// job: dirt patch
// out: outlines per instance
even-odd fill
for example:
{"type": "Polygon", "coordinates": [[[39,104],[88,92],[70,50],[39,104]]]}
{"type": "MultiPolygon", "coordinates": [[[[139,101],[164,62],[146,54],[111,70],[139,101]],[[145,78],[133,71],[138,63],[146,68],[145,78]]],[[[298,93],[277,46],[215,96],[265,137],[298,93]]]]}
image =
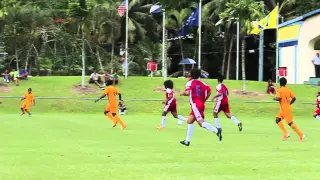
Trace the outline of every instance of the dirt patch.
{"type": "Polygon", "coordinates": [[[80,85],[74,85],[72,88],[72,93],[75,94],[86,94],[84,95],[95,94],[101,92],[101,90],[97,88],[86,85],[83,88],[82,85],[78,84],[80,85]]]}
{"type": "Polygon", "coordinates": [[[152,90],[155,92],[164,92],[164,90],[165,90],[163,86],[160,86],[156,87],[152,90]]]}
{"type": "Polygon", "coordinates": [[[250,98],[263,99],[267,97],[266,94],[257,92],[246,91],[240,90],[233,90],[232,93],[233,94],[239,97],[246,98],[250,98]]]}
{"type": "Polygon", "coordinates": [[[13,89],[6,84],[0,83],[0,92],[11,92],[12,90],[13,89]]]}

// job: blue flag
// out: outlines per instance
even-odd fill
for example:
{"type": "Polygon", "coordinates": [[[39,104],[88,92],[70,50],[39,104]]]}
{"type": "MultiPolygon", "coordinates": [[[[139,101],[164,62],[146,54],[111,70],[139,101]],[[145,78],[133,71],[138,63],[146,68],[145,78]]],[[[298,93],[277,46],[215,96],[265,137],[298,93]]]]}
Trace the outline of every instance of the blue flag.
{"type": "Polygon", "coordinates": [[[178,36],[186,36],[188,34],[188,30],[190,26],[199,26],[199,5],[187,20],[186,22],[179,31],[178,34],[178,36]]]}

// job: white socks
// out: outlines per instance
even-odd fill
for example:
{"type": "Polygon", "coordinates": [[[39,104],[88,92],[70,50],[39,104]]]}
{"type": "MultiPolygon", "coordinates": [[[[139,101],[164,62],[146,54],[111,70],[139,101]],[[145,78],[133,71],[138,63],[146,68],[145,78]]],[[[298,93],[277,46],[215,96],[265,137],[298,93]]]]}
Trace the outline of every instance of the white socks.
{"type": "Polygon", "coordinates": [[[210,131],[217,133],[218,132],[217,128],[216,128],[209,123],[207,122],[203,122],[201,125],[202,127],[210,131]]]}
{"type": "Polygon", "coordinates": [[[237,126],[240,122],[241,121],[237,121],[239,120],[234,116],[232,116],[231,119],[237,126]]]}
{"type": "Polygon", "coordinates": [[[320,116],[318,114],[315,118],[318,120],[320,120],[320,116]]]}
{"type": "Polygon", "coordinates": [[[166,116],[162,116],[161,126],[164,128],[166,124],[166,116]]]}
{"type": "Polygon", "coordinates": [[[191,139],[193,132],[194,128],[194,124],[188,124],[188,127],[186,139],[185,141],[190,142],[191,140],[191,139]]]}
{"type": "Polygon", "coordinates": [[[219,118],[215,118],[214,121],[215,119],[215,123],[217,128],[221,128],[221,126],[219,118]]]}
{"type": "Polygon", "coordinates": [[[187,118],[183,117],[185,116],[179,115],[178,115],[177,119],[178,117],[178,119],[183,121],[187,121],[187,118]]]}

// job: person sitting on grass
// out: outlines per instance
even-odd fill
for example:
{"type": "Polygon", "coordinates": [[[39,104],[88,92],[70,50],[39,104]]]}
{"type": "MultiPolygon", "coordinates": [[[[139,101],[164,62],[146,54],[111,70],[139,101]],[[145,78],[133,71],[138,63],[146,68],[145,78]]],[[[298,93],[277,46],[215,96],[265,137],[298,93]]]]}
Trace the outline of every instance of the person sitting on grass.
{"type": "Polygon", "coordinates": [[[120,76],[116,74],[118,73],[113,73],[115,74],[111,75],[111,79],[113,80],[113,84],[117,85],[120,84],[120,76]]]}
{"type": "Polygon", "coordinates": [[[103,82],[101,80],[101,76],[103,75],[98,74],[95,70],[90,76],[89,84],[95,83],[93,84],[95,84],[100,88],[102,88],[101,84],[99,83],[103,82]]]}
{"type": "Polygon", "coordinates": [[[111,78],[110,74],[107,72],[105,72],[103,76],[104,78],[105,86],[108,86],[106,85],[108,81],[108,80],[112,79],[111,78]]]}
{"type": "Polygon", "coordinates": [[[127,110],[123,100],[122,99],[119,103],[119,114],[121,115],[125,115],[127,112],[127,110]]]}
{"type": "Polygon", "coordinates": [[[5,70],[5,72],[1,74],[3,76],[4,80],[4,82],[5,82],[9,83],[10,81],[10,75],[8,71],[9,70],[5,70]]]}
{"type": "Polygon", "coordinates": [[[276,92],[276,88],[273,83],[271,79],[270,79],[267,84],[267,91],[266,92],[272,96],[274,96],[275,92],[276,92]]]}
{"type": "Polygon", "coordinates": [[[14,69],[13,69],[10,74],[11,77],[13,81],[15,81],[16,86],[19,86],[19,72],[14,69]]]}
{"type": "Polygon", "coordinates": [[[19,76],[20,74],[19,79],[28,79],[28,72],[24,69],[22,69],[21,71],[20,69],[19,76]]]}

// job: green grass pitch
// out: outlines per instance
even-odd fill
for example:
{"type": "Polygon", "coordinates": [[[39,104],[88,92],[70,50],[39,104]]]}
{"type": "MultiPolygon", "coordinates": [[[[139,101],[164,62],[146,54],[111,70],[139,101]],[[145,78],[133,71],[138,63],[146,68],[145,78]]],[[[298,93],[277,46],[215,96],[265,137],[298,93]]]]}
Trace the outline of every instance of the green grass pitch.
{"type": "MultiPolygon", "coordinates": [[[[297,97],[297,102],[293,107],[295,121],[301,129],[307,136],[304,142],[298,142],[298,136],[287,126],[292,138],[285,142],[281,141],[281,133],[275,122],[275,116],[279,110],[278,103],[249,103],[245,101],[271,101],[271,97],[267,95],[263,97],[241,97],[230,94],[231,110],[244,125],[244,130],[240,133],[234,123],[220,114],[223,131],[223,141],[219,143],[216,135],[196,126],[190,147],[184,147],[178,143],[186,137],[186,123],[180,126],[176,125],[176,120],[169,116],[166,130],[160,132],[156,128],[160,123],[163,106],[160,101],[131,101],[127,99],[164,99],[164,93],[153,92],[153,88],[161,86],[163,82],[162,78],[130,77],[128,81],[123,81],[119,87],[130,113],[122,118],[129,125],[126,130],[122,131],[118,128],[111,128],[111,122],[102,114],[107,101],[102,101],[96,104],[92,101],[74,100],[51,100],[37,99],[37,106],[32,108],[33,117],[19,116],[20,101],[16,98],[0,98],[3,103],[0,108],[0,180],[96,180],[101,179],[112,180],[116,179],[163,180],[179,179],[186,180],[267,180],[318,180],[320,176],[320,150],[319,131],[320,121],[315,120],[312,116],[315,106],[301,103],[314,101],[318,88],[313,86],[289,85],[297,97]]],[[[29,87],[33,88],[36,98],[42,96],[91,98],[100,96],[102,92],[86,95],[71,94],[71,86],[79,83],[81,77],[35,77],[27,81],[22,81],[20,86],[16,87],[11,84],[12,92],[0,92],[0,96],[21,96],[29,87]]],[[[178,112],[186,117],[190,113],[190,108],[188,102],[180,102],[187,97],[178,97],[178,112]]],[[[263,94],[265,90],[265,83],[248,81],[248,90],[263,94]]],[[[225,81],[231,91],[241,88],[241,81],[225,81]]],[[[212,123],[212,102],[207,102],[206,119],[212,123]]],[[[183,89],[186,79],[173,79],[177,90],[183,89]]],[[[213,88],[217,80],[205,80],[213,88]]]]}

